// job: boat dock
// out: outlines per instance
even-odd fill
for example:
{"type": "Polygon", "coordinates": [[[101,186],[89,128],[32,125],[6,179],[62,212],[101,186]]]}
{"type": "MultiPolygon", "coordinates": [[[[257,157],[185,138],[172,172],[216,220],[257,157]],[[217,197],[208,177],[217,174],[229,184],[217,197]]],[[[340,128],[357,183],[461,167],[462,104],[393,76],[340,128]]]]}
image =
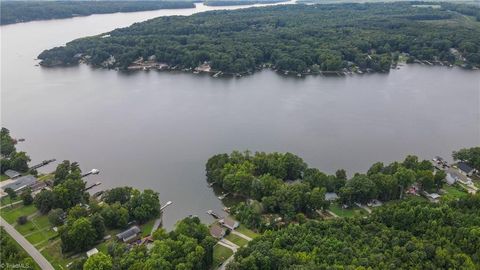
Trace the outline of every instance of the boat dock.
{"type": "Polygon", "coordinates": [[[216,219],[220,219],[221,217],[220,215],[216,213],[212,210],[208,210],[205,212],[210,215],[216,219]]]}
{"type": "Polygon", "coordinates": [[[81,176],[82,178],[90,175],[96,175],[100,173],[101,172],[97,169],[92,169],[92,170],[86,173],[81,176]]]}
{"type": "Polygon", "coordinates": [[[40,163],[29,168],[31,170],[37,169],[44,166],[48,164],[56,161],[56,159],[51,159],[49,160],[45,160],[40,163]]]}
{"type": "Polygon", "coordinates": [[[86,191],[93,188],[94,187],[101,185],[101,182],[97,182],[95,183],[90,185],[85,188],[84,191],[86,191]]]}

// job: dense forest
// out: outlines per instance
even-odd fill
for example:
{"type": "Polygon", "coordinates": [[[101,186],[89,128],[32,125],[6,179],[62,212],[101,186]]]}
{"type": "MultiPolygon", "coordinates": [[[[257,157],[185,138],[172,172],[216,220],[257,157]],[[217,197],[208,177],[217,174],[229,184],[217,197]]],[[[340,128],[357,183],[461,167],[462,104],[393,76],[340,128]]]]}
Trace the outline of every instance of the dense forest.
{"type": "Polygon", "coordinates": [[[480,194],[462,200],[439,204],[415,201],[407,201],[378,208],[369,218],[338,219],[318,222],[311,221],[301,225],[291,225],[287,228],[276,231],[268,231],[262,236],[255,239],[236,253],[234,261],[227,266],[228,270],[283,269],[422,269],[480,269],[480,194]]]}
{"type": "Polygon", "coordinates": [[[121,12],[128,12],[143,11],[160,9],[193,8],[194,6],[193,1],[2,1],[0,12],[0,25],[38,20],[59,19],[77,16],[84,16],[94,14],[99,14],[121,12]]]}
{"type": "Polygon", "coordinates": [[[304,5],[288,5],[230,11],[215,11],[186,16],[161,17],[97,36],[78,39],[61,46],[42,52],[39,57],[43,66],[69,65],[86,62],[94,66],[125,69],[142,58],[151,60],[177,68],[191,69],[206,63],[213,69],[229,73],[250,72],[269,65],[276,69],[301,73],[315,73],[320,71],[367,70],[388,72],[391,66],[401,58],[407,58],[407,62],[422,60],[473,67],[480,65],[480,24],[457,5],[438,3],[442,7],[419,6],[412,2],[388,3],[304,5]]]}
{"type": "Polygon", "coordinates": [[[239,5],[244,5],[263,4],[267,4],[274,3],[285,2],[288,0],[207,0],[203,3],[208,6],[220,6],[239,5]]]}
{"type": "Polygon", "coordinates": [[[285,222],[302,221],[305,216],[310,217],[316,214],[316,210],[321,210],[329,207],[329,202],[324,200],[326,192],[336,192],[342,204],[349,206],[359,203],[365,204],[375,199],[385,202],[402,198],[408,187],[416,182],[420,190],[430,192],[439,190],[443,186],[446,175],[443,171],[435,171],[431,162],[426,160],[420,161],[416,156],[408,155],[403,162],[395,162],[385,165],[381,162],[374,163],[365,174],[356,173],[348,180],[345,170],[340,169],[333,175],[328,175],[315,168],[309,168],[301,158],[291,153],[269,153],[257,152],[252,154],[248,151],[244,153],[235,151],[230,154],[218,154],[209,159],[206,165],[206,171],[207,181],[218,185],[228,192],[240,197],[248,199],[249,203],[241,203],[233,207],[232,211],[241,222],[253,228],[263,230],[271,228],[272,222],[264,219],[265,215],[272,214],[279,215],[285,222]]]}

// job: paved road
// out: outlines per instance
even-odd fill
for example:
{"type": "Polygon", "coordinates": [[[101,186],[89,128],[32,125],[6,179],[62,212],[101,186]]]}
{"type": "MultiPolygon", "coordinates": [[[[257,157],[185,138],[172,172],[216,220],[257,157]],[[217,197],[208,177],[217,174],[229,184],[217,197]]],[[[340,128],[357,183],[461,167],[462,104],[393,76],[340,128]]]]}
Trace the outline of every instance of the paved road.
{"type": "Polygon", "coordinates": [[[2,218],[0,216],[0,224],[12,238],[20,244],[33,259],[40,267],[41,269],[46,270],[54,270],[53,266],[49,263],[41,253],[31,244],[12,226],[8,223],[2,218]]]}

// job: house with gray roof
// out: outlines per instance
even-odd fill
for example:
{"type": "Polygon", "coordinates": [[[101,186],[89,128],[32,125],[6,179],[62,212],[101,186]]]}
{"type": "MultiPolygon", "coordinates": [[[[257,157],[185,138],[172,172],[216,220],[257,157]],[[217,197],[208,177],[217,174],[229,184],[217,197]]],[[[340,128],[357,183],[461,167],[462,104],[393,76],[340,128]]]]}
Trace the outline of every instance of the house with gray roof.
{"type": "Polygon", "coordinates": [[[117,239],[124,242],[124,243],[128,243],[136,239],[141,231],[138,226],[134,226],[116,235],[117,239]]]}
{"type": "Polygon", "coordinates": [[[3,173],[6,175],[11,179],[14,179],[21,176],[22,175],[18,172],[13,170],[8,169],[10,170],[7,170],[3,173]]]}
{"type": "Polygon", "coordinates": [[[469,176],[472,176],[475,171],[475,169],[473,168],[465,162],[458,162],[457,165],[458,169],[460,170],[462,174],[469,176]]]}
{"type": "Polygon", "coordinates": [[[19,192],[25,189],[26,188],[30,187],[36,183],[37,181],[37,179],[32,175],[28,175],[17,178],[14,182],[13,182],[2,187],[2,188],[5,192],[5,189],[10,188],[16,192],[19,192]]]}

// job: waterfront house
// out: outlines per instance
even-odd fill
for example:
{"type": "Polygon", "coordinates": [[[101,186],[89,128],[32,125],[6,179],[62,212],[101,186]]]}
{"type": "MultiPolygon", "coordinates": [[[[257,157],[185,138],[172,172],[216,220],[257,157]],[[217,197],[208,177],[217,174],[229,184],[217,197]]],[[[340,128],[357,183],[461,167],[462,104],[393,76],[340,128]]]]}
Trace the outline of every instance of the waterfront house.
{"type": "Polygon", "coordinates": [[[210,228],[209,230],[211,235],[215,238],[220,239],[224,237],[225,235],[225,230],[223,228],[216,224],[213,224],[210,228]]]}
{"type": "Polygon", "coordinates": [[[14,179],[19,177],[22,175],[18,172],[13,170],[8,169],[10,170],[7,170],[3,173],[6,175],[11,179],[14,179]]]}
{"type": "Polygon", "coordinates": [[[116,235],[117,239],[125,243],[129,243],[137,239],[139,234],[141,231],[138,226],[134,226],[116,235]]]}
{"type": "Polygon", "coordinates": [[[2,187],[3,191],[4,191],[8,188],[10,188],[16,192],[19,192],[29,187],[30,187],[36,183],[37,183],[37,179],[32,175],[27,175],[18,178],[13,182],[2,187]]]}
{"type": "Polygon", "coordinates": [[[228,217],[222,218],[224,219],[219,220],[220,224],[221,224],[225,227],[231,230],[232,230],[236,229],[239,225],[239,222],[232,219],[228,217]]]}
{"type": "Polygon", "coordinates": [[[475,174],[475,169],[470,166],[465,162],[459,162],[458,161],[457,166],[461,173],[467,176],[472,176],[474,172],[475,174]]]}
{"type": "Polygon", "coordinates": [[[447,173],[446,176],[446,178],[445,179],[448,185],[452,185],[456,182],[457,178],[452,175],[451,173],[447,173]]]}

